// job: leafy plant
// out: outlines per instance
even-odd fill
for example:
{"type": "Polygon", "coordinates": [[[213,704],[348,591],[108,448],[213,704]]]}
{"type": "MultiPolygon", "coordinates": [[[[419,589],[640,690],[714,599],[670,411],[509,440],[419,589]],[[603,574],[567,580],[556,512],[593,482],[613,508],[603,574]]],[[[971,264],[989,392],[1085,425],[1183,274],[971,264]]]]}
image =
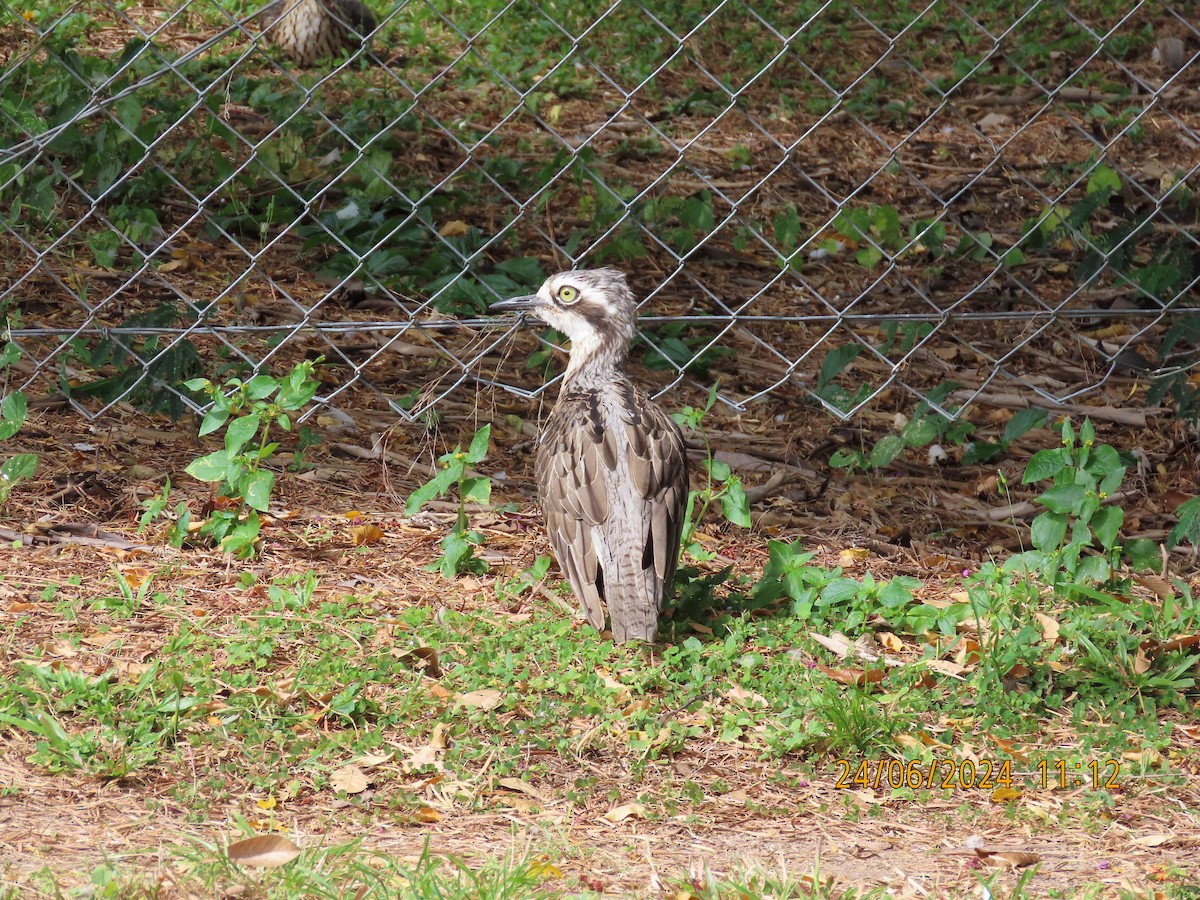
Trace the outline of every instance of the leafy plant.
{"type": "Polygon", "coordinates": [[[846,208],[840,211],[834,221],[834,230],[850,244],[858,247],[855,257],[859,265],[867,269],[874,269],[888,253],[894,254],[900,252],[908,243],[902,230],[898,211],[891,205],[873,205],[868,208],[846,208]]]}
{"type": "Polygon", "coordinates": [[[552,561],[550,556],[539,556],[531,567],[523,570],[516,575],[508,578],[497,578],[495,586],[495,592],[497,599],[506,602],[513,600],[530,591],[543,582],[547,575],[552,561]]]}
{"type": "Polygon", "coordinates": [[[78,337],[70,340],[70,354],[75,372],[84,367],[96,374],[92,380],[80,382],[69,372],[64,360],[59,379],[60,388],[69,396],[91,396],[107,403],[122,399],[147,412],[164,413],[174,419],[180,418],[187,408],[178,388],[185,380],[201,371],[201,361],[194,342],[184,338],[163,346],[163,335],[150,332],[144,336],[136,335],[138,329],[162,329],[178,326],[183,315],[173,303],[161,303],[154,309],[128,316],[120,325],[124,332],[92,338],[78,337]]]}
{"type": "MultiPolygon", "coordinates": [[[[33,475],[36,470],[38,459],[35,454],[25,453],[11,455],[0,466],[0,506],[7,501],[13,489],[33,475]]],[[[0,403],[0,441],[8,440],[18,432],[27,419],[27,399],[22,391],[8,391],[0,403]]],[[[20,358],[20,348],[14,342],[8,342],[0,352],[0,371],[5,371],[20,358]]]]}
{"type": "Polygon", "coordinates": [[[302,362],[281,380],[262,373],[246,381],[232,378],[219,387],[207,379],[193,379],[185,384],[189,389],[206,393],[213,401],[202,421],[198,435],[202,437],[223,428],[225,432],[225,448],[193,461],[184,471],[200,480],[216,485],[215,507],[199,533],[210,538],[223,550],[242,558],[253,555],[261,526],[260,513],[266,512],[275,483],[275,473],[264,466],[278,449],[278,443],[270,439],[273,427],[291,431],[291,413],[301,409],[313,399],[320,384],[312,372],[319,360],[302,362]]]}
{"type": "MultiPolygon", "coordinates": [[[[171,482],[168,476],[161,492],[142,501],[143,512],[139,519],[138,533],[142,534],[154,522],[163,518],[170,503],[171,482]]],[[[176,547],[181,547],[188,536],[191,519],[191,511],[186,501],[182,500],[177,503],[173,512],[173,518],[166,528],[165,536],[169,544],[176,547]]]]}
{"type": "MultiPolygon", "coordinates": [[[[899,431],[883,435],[869,452],[852,448],[838,448],[829,459],[830,466],[849,471],[888,468],[903,451],[912,448],[922,448],[936,442],[945,442],[956,445],[961,444],[974,429],[973,425],[964,419],[952,419],[935,409],[935,404],[940,407],[959,385],[952,382],[945,382],[929,392],[929,396],[919,403],[912,416],[899,431]]],[[[1013,431],[1023,434],[1032,423],[1025,425],[1026,415],[1013,431]]],[[[964,456],[964,463],[978,462],[969,451],[964,456]]],[[[1009,432],[1006,427],[1006,439],[1011,440],[1008,436],[1009,432]]],[[[1002,448],[1007,449],[1008,444],[1004,443],[1002,448]]]]}
{"type": "Polygon", "coordinates": [[[685,512],[685,520],[681,544],[684,551],[698,561],[708,561],[716,557],[716,552],[705,549],[699,542],[696,530],[713,502],[720,502],[722,516],[732,524],[745,528],[751,527],[749,505],[741,479],[732,470],[728,464],[714,458],[703,425],[703,420],[716,402],[718,385],[714,384],[710,390],[705,406],[699,409],[688,406],[672,416],[678,424],[700,434],[705,443],[706,455],[704,463],[707,481],[703,488],[690,491],[685,512]]]}
{"type": "MultiPolygon", "coordinates": [[[[1004,565],[1005,571],[1029,571],[1038,573],[1047,584],[1066,593],[1085,586],[1097,584],[1109,585],[1116,579],[1123,549],[1137,568],[1157,559],[1158,548],[1149,541],[1132,542],[1123,548],[1118,536],[1125,517],[1121,507],[1103,502],[1120,488],[1126,468],[1118,452],[1107,444],[1096,444],[1094,427],[1086,418],[1077,437],[1068,419],[1061,425],[1062,447],[1038,451],[1027,464],[1022,480],[1023,484],[1050,483],[1034,500],[1046,509],[1032,521],[1030,536],[1032,549],[1010,558],[1004,565]]],[[[1003,490],[1007,494],[1007,484],[1001,479],[1003,490]]]]}
{"type": "Polygon", "coordinates": [[[816,554],[803,550],[799,543],[768,541],[769,559],[760,579],[751,589],[750,598],[758,607],[774,607],[787,600],[789,614],[804,622],[837,622],[838,628],[851,632],[862,628],[872,616],[879,616],[897,631],[918,634],[935,631],[950,635],[967,613],[965,604],[957,603],[943,609],[915,601],[914,591],[921,585],[915,578],[900,576],[885,582],[878,582],[869,572],[860,579],[845,577],[840,567],[829,570],[811,564],[816,554]]]}
{"type": "Polygon", "coordinates": [[[870,386],[864,383],[852,394],[835,379],[846,372],[864,348],[853,342],[832,347],[824,356],[815,387],[815,393],[824,401],[839,410],[847,411],[865,400],[870,392],[870,386]]]}
{"type": "Polygon", "coordinates": [[[443,554],[428,567],[448,578],[465,572],[480,573],[487,571],[487,563],[474,556],[474,548],[482,544],[484,539],[480,532],[470,529],[465,508],[467,502],[489,503],[491,492],[491,480],[485,476],[471,476],[467,470],[486,458],[490,439],[490,423],[477,431],[465,452],[459,444],[450,452],[441,456],[438,462],[440,469],[435,476],[411,494],[405,508],[406,515],[414,515],[426,503],[454,492],[458,498],[458,511],[453,529],[439,543],[443,554]]]}
{"type": "Polygon", "coordinates": [[[1178,519],[1177,523],[1168,536],[1166,544],[1169,550],[1185,540],[1195,545],[1200,545],[1200,497],[1194,497],[1180,504],[1176,511],[1178,519]]]}
{"type": "Polygon", "coordinates": [[[692,333],[684,322],[668,322],[654,330],[652,340],[644,334],[638,334],[638,341],[648,346],[642,362],[648,369],[689,371],[706,378],[711,366],[719,359],[734,356],[733,349],[712,344],[710,336],[692,333]]]}

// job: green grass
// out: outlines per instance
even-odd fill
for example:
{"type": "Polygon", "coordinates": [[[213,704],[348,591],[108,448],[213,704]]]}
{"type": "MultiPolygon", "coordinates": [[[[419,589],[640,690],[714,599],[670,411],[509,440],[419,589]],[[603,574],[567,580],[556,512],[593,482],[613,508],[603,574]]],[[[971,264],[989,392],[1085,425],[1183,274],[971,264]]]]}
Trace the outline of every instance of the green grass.
{"type": "MultiPolygon", "coordinates": [[[[60,638],[86,657],[98,634],[115,633],[105,655],[121,660],[128,622],[152,611],[164,642],[150,663],[101,666],[39,663],[31,647],[0,689],[0,715],[11,739],[22,735],[26,761],[49,774],[168,785],[164,795],[197,823],[221,818],[230,803],[249,796],[281,810],[340,798],[339,820],[354,827],[420,822],[429,802],[408,790],[414,776],[449,779],[456,809],[488,811],[500,779],[518,779],[577,813],[636,800],[647,822],[703,816],[730,787],[720,780],[662,776],[670,761],[722,747],[778,764],[781,778],[830,780],[864,761],[897,759],[925,772],[965,745],[997,761],[1014,747],[1017,791],[1035,788],[1038,761],[1052,774],[1109,758],[1121,761],[1117,781],[1128,794],[1170,776],[1171,722],[1194,702],[1194,691],[1167,677],[1193,656],[1154,658],[1147,671],[1125,670],[1122,654],[1165,635],[1200,628],[1193,605],[1067,603],[987,566],[962,585],[969,597],[956,614],[909,599],[889,609],[871,582],[802,562],[759,582],[759,603],[747,583],[706,584],[707,602],[679,611],[661,651],[601,640],[557,610],[537,603],[515,621],[484,598],[461,611],[379,607],[379,600],[325,590],[311,573],[230,588],[225,613],[197,608],[184,593],[144,583],[130,605],[127,588],[72,604],[77,621],[65,616],[60,638]],[[861,687],[838,683],[843,671],[883,671],[880,665],[842,659],[811,639],[841,625],[850,637],[883,629],[897,636],[903,663],[861,687]],[[566,791],[554,794],[559,773],[586,758],[626,760],[629,788],[580,772],[566,791]],[[372,764],[371,803],[335,788],[333,772],[364,757],[388,760],[372,764]],[[948,678],[926,661],[954,658],[953,646],[975,633],[981,657],[948,678]],[[1050,644],[1033,613],[1054,616],[1065,641],[1050,644]],[[800,590],[764,602],[788,576],[800,590]],[[1073,735],[1072,746],[1045,740],[1048,730],[1073,735]],[[853,627],[857,602],[873,610],[853,627]]],[[[264,896],[287,896],[303,883],[317,896],[332,896],[356,878],[416,886],[429,878],[451,892],[511,882],[512,896],[538,896],[549,864],[425,861],[413,872],[355,845],[316,848],[267,878],[264,896]]],[[[242,876],[214,846],[191,844],[171,855],[188,879],[207,885],[236,883],[242,876]]],[[[1076,827],[1106,813],[1112,793],[1098,788],[1061,813],[1060,825],[1076,827]]],[[[131,884],[136,858],[104,865],[91,877],[131,884]]],[[[940,788],[898,788],[890,796],[917,801],[958,796],[940,788]]],[[[879,811],[847,796],[847,821],[879,811]]],[[[241,820],[243,833],[269,828],[275,812],[262,812],[259,821],[241,820]]],[[[1019,792],[1004,805],[1023,817],[1019,792]]],[[[17,643],[23,622],[16,621],[5,643],[17,643]]]]}

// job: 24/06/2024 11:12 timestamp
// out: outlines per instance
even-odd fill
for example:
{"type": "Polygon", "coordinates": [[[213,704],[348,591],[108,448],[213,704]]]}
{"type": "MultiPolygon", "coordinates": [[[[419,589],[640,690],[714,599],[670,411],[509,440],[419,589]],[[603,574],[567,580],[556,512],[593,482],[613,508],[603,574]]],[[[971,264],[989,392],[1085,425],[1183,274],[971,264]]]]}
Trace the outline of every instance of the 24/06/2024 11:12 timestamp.
{"type": "Polygon", "coordinates": [[[1118,786],[1120,762],[1114,759],[1070,762],[1064,759],[1055,761],[1041,760],[1034,767],[1034,771],[1013,773],[1011,760],[935,760],[930,763],[892,759],[864,760],[855,765],[846,759],[835,761],[840,773],[834,787],[845,789],[862,788],[901,788],[984,789],[1013,788],[1015,779],[1017,786],[1057,789],[1089,788],[1093,790],[1112,790],[1118,786]]]}

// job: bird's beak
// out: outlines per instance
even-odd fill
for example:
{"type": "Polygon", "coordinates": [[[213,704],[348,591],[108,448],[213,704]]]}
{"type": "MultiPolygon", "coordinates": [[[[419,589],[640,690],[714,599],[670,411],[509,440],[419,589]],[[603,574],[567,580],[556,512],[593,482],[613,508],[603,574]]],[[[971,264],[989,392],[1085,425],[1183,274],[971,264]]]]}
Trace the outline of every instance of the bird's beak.
{"type": "Polygon", "coordinates": [[[533,312],[542,302],[538,295],[534,294],[501,300],[489,306],[489,311],[494,312],[510,311],[525,312],[533,312]]]}

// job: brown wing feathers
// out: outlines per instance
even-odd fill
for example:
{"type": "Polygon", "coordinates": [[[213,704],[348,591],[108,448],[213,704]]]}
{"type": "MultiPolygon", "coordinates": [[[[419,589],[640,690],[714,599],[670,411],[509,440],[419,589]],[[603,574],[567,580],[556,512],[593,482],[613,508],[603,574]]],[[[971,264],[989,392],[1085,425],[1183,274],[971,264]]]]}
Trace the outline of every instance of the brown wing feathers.
{"type": "MultiPolygon", "coordinates": [[[[618,534],[616,523],[610,523],[609,481],[618,467],[617,431],[603,426],[599,397],[585,392],[565,395],[550,417],[539,452],[539,489],[555,554],[592,624],[602,628],[603,616],[598,600],[608,599],[598,552],[594,544],[591,526],[598,526],[608,545],[623,544],[636,554],[649,582],[651,571],[657,584],[647,586],[643,602],[659,605],[674,573],[686,491],[686,457],[676,424],[641,392],[628,386],[621,412],[630,480],[648,513],[641,533],[618,534]]],[[[612,584],[607,589],[637,591],[637,585],[612,584]]]]}

